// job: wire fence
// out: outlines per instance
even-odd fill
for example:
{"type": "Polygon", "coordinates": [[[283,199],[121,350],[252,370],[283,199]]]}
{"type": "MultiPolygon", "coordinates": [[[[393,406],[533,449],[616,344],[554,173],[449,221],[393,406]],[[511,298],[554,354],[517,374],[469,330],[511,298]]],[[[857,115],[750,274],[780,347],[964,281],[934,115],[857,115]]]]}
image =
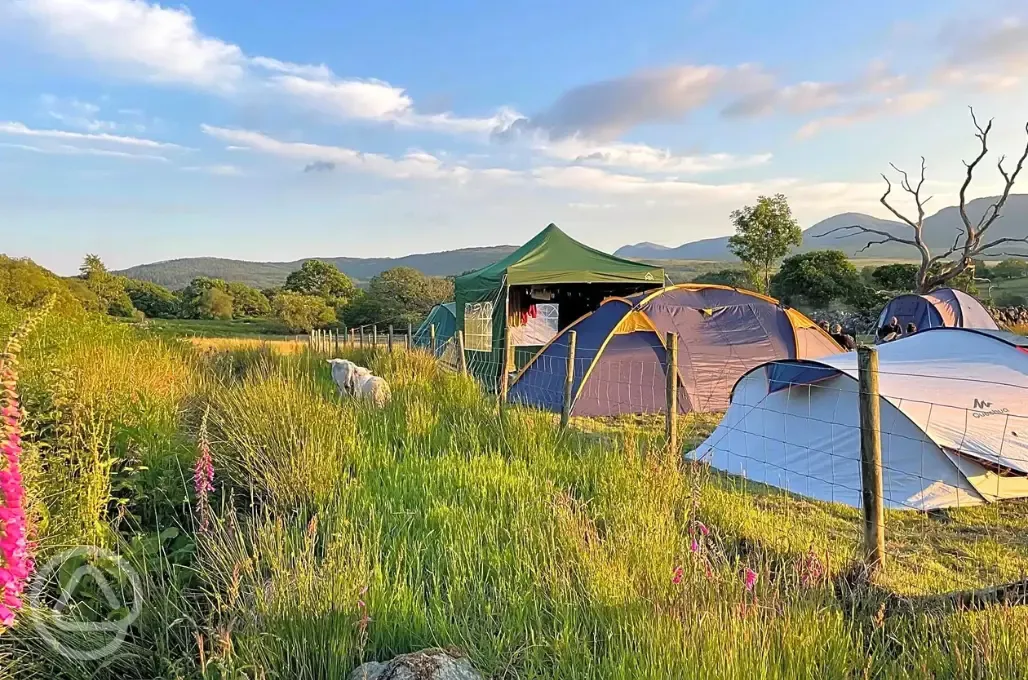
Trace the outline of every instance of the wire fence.
{"type": "Polygon", "coordinates": [[[787,524],[801,519],[855,547],[855,557],[872,573],[891,561],[913,561],[945,587],[975,589],[1007,584],[982,596],[987,603],[1000,591],[1009,603],[1011,581],[1022,587],[1017,604],[1028,600],[1028,464],[1028,353],[1016,347],[990,348],[987,357],[942,362],[879,361],[876,349],[865,347],[830,366],[813,362],[783,361],[766,364],[745,351],[709,354],[701,347],[682,344],[676,335],[638,337],[616,347],[584,341],[580,329],[563,332],[540,346],[513,345],[505,337],[470,350],[463,332],[386,328],[372,331],[312,334],[310,342],[315,351],[331,353],[359,347],[430,352],[446,370],[471,374],[496,395],[500,409],[520,405],[560,414],[561,426],[588,429],[598,421],[614,432],[621,424],[646,422],[658,447],[701,469],[738,496],[739,503],[779,517],[787,524]],[[703,413],[714,427],[696,432],[691,419],[703,413]]]}

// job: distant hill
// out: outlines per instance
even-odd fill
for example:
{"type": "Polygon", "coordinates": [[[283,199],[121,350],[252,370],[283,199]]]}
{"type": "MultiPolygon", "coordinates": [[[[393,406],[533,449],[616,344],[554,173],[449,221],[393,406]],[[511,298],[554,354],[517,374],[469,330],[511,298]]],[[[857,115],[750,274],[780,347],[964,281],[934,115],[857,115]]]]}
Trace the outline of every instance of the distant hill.
{"type": "MultiPolygon", "coordinates": [[[[912,230],[905,223],[882,219],[859,213],[844,213],[824,220],[803,231],[804,240],[800,252],[828,248],[843,250],[847,255],[880,259],[889,258],[917,258],[917,253],[910,246],[894,243],[873,246],[862,252],[857,252],[877,236],[857,233],[840,238],[835,234],[818,238],[834,228],[856,224],[908,238],[912,230]]],[[[736,260],[727,248],[728,236],[686,243],[676,248],[644,243],[622,247],[614,253],[619,256],[636,259],[682,260],[736,260]]],[[[987,233],[990,239],[1005,237],[1022,237],[1028,234],[1028,195],[1010,195],[1002,215],[987,233]]],[[[926,218],[924,230],[926,241],[933,250],[946,249],[952,245],[957,229],[963,227],[957,207],[947,207],[926,218]]],[[[968,204],[968,214],[976,222],[996,197],[976,199],[968,204]]]]}
{"type": "Polygon", "coordinates": [[[409,266],[431,276],[448,276],[483,267],[500,259],[513,251],[517,246],[503,246],[471,248],[426,254],[417,254],[396,258],[308,258],[291,262],[258,262],[206,257],[178,259],[140,265],[116,272],[133,279],[151,281],[174,290],[185,287],[191,280],[199,276],[207,276],[264,288],[282,285],[289,273],[300,268],[307,259],[316,259],[331,263],[359,283],[363,283],[378,273],[397,266],[409,266]]]}
{"type": "MultiPolygon", "coordinates": [[[[289,273],[299,268],[305,260],[290,262],[258,262],[203,257],[172,260],[137,266],[118,272],[131,278],[150,281],[174,289],[183,288],[196,276],[210,276],[264,288],[281,285],[289,273]]],[[[386,269],[398,266],[410,266],[432,276],[449,276],[480,268],[498,260],[515,250],[515,245],[470,248],[394,258],[315,258],[333,264],[360,284],[386,269]]],[[[910,228],[901,222],[882,219],[859,213],[843,213],[821,221],[805,230],[801,252],[829,248],[839,249],[851,256],[873,259],[914,259],[918,255],[911,247],[894,243],[877,245],[858,253],[873,236],[859,233],[839,238],[837,234],[817,238],[834,228],[856,224],[902,236],[910,235],[910,228]]],[[[728,236],[705,239],[673,247],[646,242],[622,247],[615,252],[617,256],[639,260],[658,261],[666,266],[669,261],[686,260],[717,262],[736,261],[727,248],[728,236]]],[[[989,230],[989,238],[1022,237],[1028,234],[1028,195],[1010,195],[1001,218],[989,230]]],[[[957,207],[947,207],[926,219],[925,232],[929,246],[937,252],[950,246],[961,223],[957,207]]],[[[983,198],[971,202],[968,207],[969,215],[976,221],[995,198],[983,198]]]]}

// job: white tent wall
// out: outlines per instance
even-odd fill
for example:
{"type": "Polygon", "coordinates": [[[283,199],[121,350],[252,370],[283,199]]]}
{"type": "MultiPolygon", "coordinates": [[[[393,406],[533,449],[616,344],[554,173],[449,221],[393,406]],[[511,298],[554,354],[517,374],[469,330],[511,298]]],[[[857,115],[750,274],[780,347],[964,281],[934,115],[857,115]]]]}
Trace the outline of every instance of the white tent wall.
{"type": "MultiPolygon", "coordinates": [[[[815,499],[858,507],[861,502],[860,438],[857,382],[843,374],[812,385],[800,385],[770,393],[765,370],[755,369],[737,383],[731,405],[719,427],[691,456],[726,472],[815,499]]],[[[944,452],[893,405],[883,400],[881,409],[884,500],[887,508],[927,509],[981,504],[984,500],[944,452]]]]}
{"type": "MultiPolygon", "coordinates": [[[[923,332],[879,347],[884,499],[886,507],[928,510],[1028,496],[1028,354],[991,335],[970,330],[942,329],[923,332]]],[[[709,462],[715,468],[817,499],[859,507],[861,500],[859,407],[856,356],[855,352],[804,363],[835,369],[840,372],[813,384],[796,384],[771,391],[766,365],[753,370],[737,382],[727,414],[715,432],[691,455],[709,462]]]]}

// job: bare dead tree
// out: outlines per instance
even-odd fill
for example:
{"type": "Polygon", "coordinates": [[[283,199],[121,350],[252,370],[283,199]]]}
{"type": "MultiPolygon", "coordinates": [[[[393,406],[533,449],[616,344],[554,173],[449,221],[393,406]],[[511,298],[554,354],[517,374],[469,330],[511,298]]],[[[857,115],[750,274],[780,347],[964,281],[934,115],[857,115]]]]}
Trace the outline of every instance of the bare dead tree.
{"type": "MultiPolygon", "coordinates": [[[[972,267],[974,258],[991,256],[1028,257],[1028,253],[1012,252],[996,252],[994,248],[1013,243],[1028,244],[1028,236],[998,238],[990,241],[985,238],[990,228],[998,219],[1028,156],[1028,142],[1011,173],[1004,168],[1005,156],[1000,157],[997,165],[1005,183],[1002,193],[985,211],[976,223],[967,213],[967,191],[971,184],[975,170],[988,152],[988,139],[993,123],[991,119],[983,129],[978,122],[971,107],[970,112],[980,146],[979,154],[969,163],[965,161],[966,175],[959,192],[959,213],[964,227],[958,229],[953,244],[944,252],[933,255],[924,239],[925,206],[933,196],[921,197],[926,175],[926,160],[921,158],[920,180],[913,186],[907,172],[890,163],[894,171],[901,176],[900,187],[914,199],[918,216],[912,219],[898,210],[888,201],[894,185],[884,173],[886,189],[880,201],[892,214],[912,230],[909,238],[895,235],[883,230],[857,225],[834,228],[817,236],[822,237],[835,233],[840,238],[862,233],[881,237],[870,241],[857,252],[862,252],[875,245],[893,242],[909,245],[918,251],[921,259],[916,281],[918,293],[926,293],[956,278],[972,267]]],[[[1028,123],[1025,128],[1028,135],[1028,123]]]]}

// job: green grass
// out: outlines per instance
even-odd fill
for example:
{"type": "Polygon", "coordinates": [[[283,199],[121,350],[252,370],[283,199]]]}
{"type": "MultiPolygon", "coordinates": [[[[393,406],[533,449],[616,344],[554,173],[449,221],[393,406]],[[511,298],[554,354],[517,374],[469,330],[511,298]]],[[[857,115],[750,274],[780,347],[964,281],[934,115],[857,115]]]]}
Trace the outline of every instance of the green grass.
{"type": "Polygon", "coordinates": [[[145,326],[159,333],[174,336],[213,338],[240,338],[267,337],[271,338],[292,337],[287,328],[277,318],[261,319],[204,320],[190,319],[150,319],[145,322],[145,326]]]}
{"type": "MultiPolygon", "coordinates": [[[[469,378],[445,372],[423,354],[352,353],[352,357],[390,380],[395,399],[383,410],[338,398],[323,360],[305,353],[285,356],[263,347],[199,354],[190,346],[96,318],[48,321],[26,348],[23,392],[35,424],[30,443],[35,462],[28,484],[44,559],[61,545],[93,542],[124,552],[144,575],[146,606],[120,654],[100,662],[74,662],[55,653],[25,624],[0,635],[0,674],[4,677],[341,678],[360,662],[431,646],[456,647],[489,677],[510,679],[821,678],[1007,678],[1028,676],[1028,618],[1019,610],[960,615],[927,612],[881,619],[852,611],[837,600],[831,581],[811,575],[810,564],[823,564],[831,577],[849,566],[857,551],[860,531],[856,510],[802,499],[687,464],[663,450],[659,417],[578,420],[564,433],[551,415],[515,408],[502,414],[469,378]],[[216,472],[213,525],[198,532],[190,476],[204,413],[216,472]],[[689,549],[698,521],[711,528],[698,554],[689,549]],[[760,575],[754,593],[746,592],[741,578],[746,567],[760,575]],[[370,619],[361,625],[363,599],[370,619]]],[[[889,560],[881,583],[898,593],[935,593],[1019,577],[1028,567],[1028,509],[1017,503],[932,516],[890,512],[887,532],[889,560]]],[[[717,418],[685,417],[680,427],[688,444],[702,440],[717,418]]],[[[0,333],[17,315],[0,309],[0,333]]]]}

